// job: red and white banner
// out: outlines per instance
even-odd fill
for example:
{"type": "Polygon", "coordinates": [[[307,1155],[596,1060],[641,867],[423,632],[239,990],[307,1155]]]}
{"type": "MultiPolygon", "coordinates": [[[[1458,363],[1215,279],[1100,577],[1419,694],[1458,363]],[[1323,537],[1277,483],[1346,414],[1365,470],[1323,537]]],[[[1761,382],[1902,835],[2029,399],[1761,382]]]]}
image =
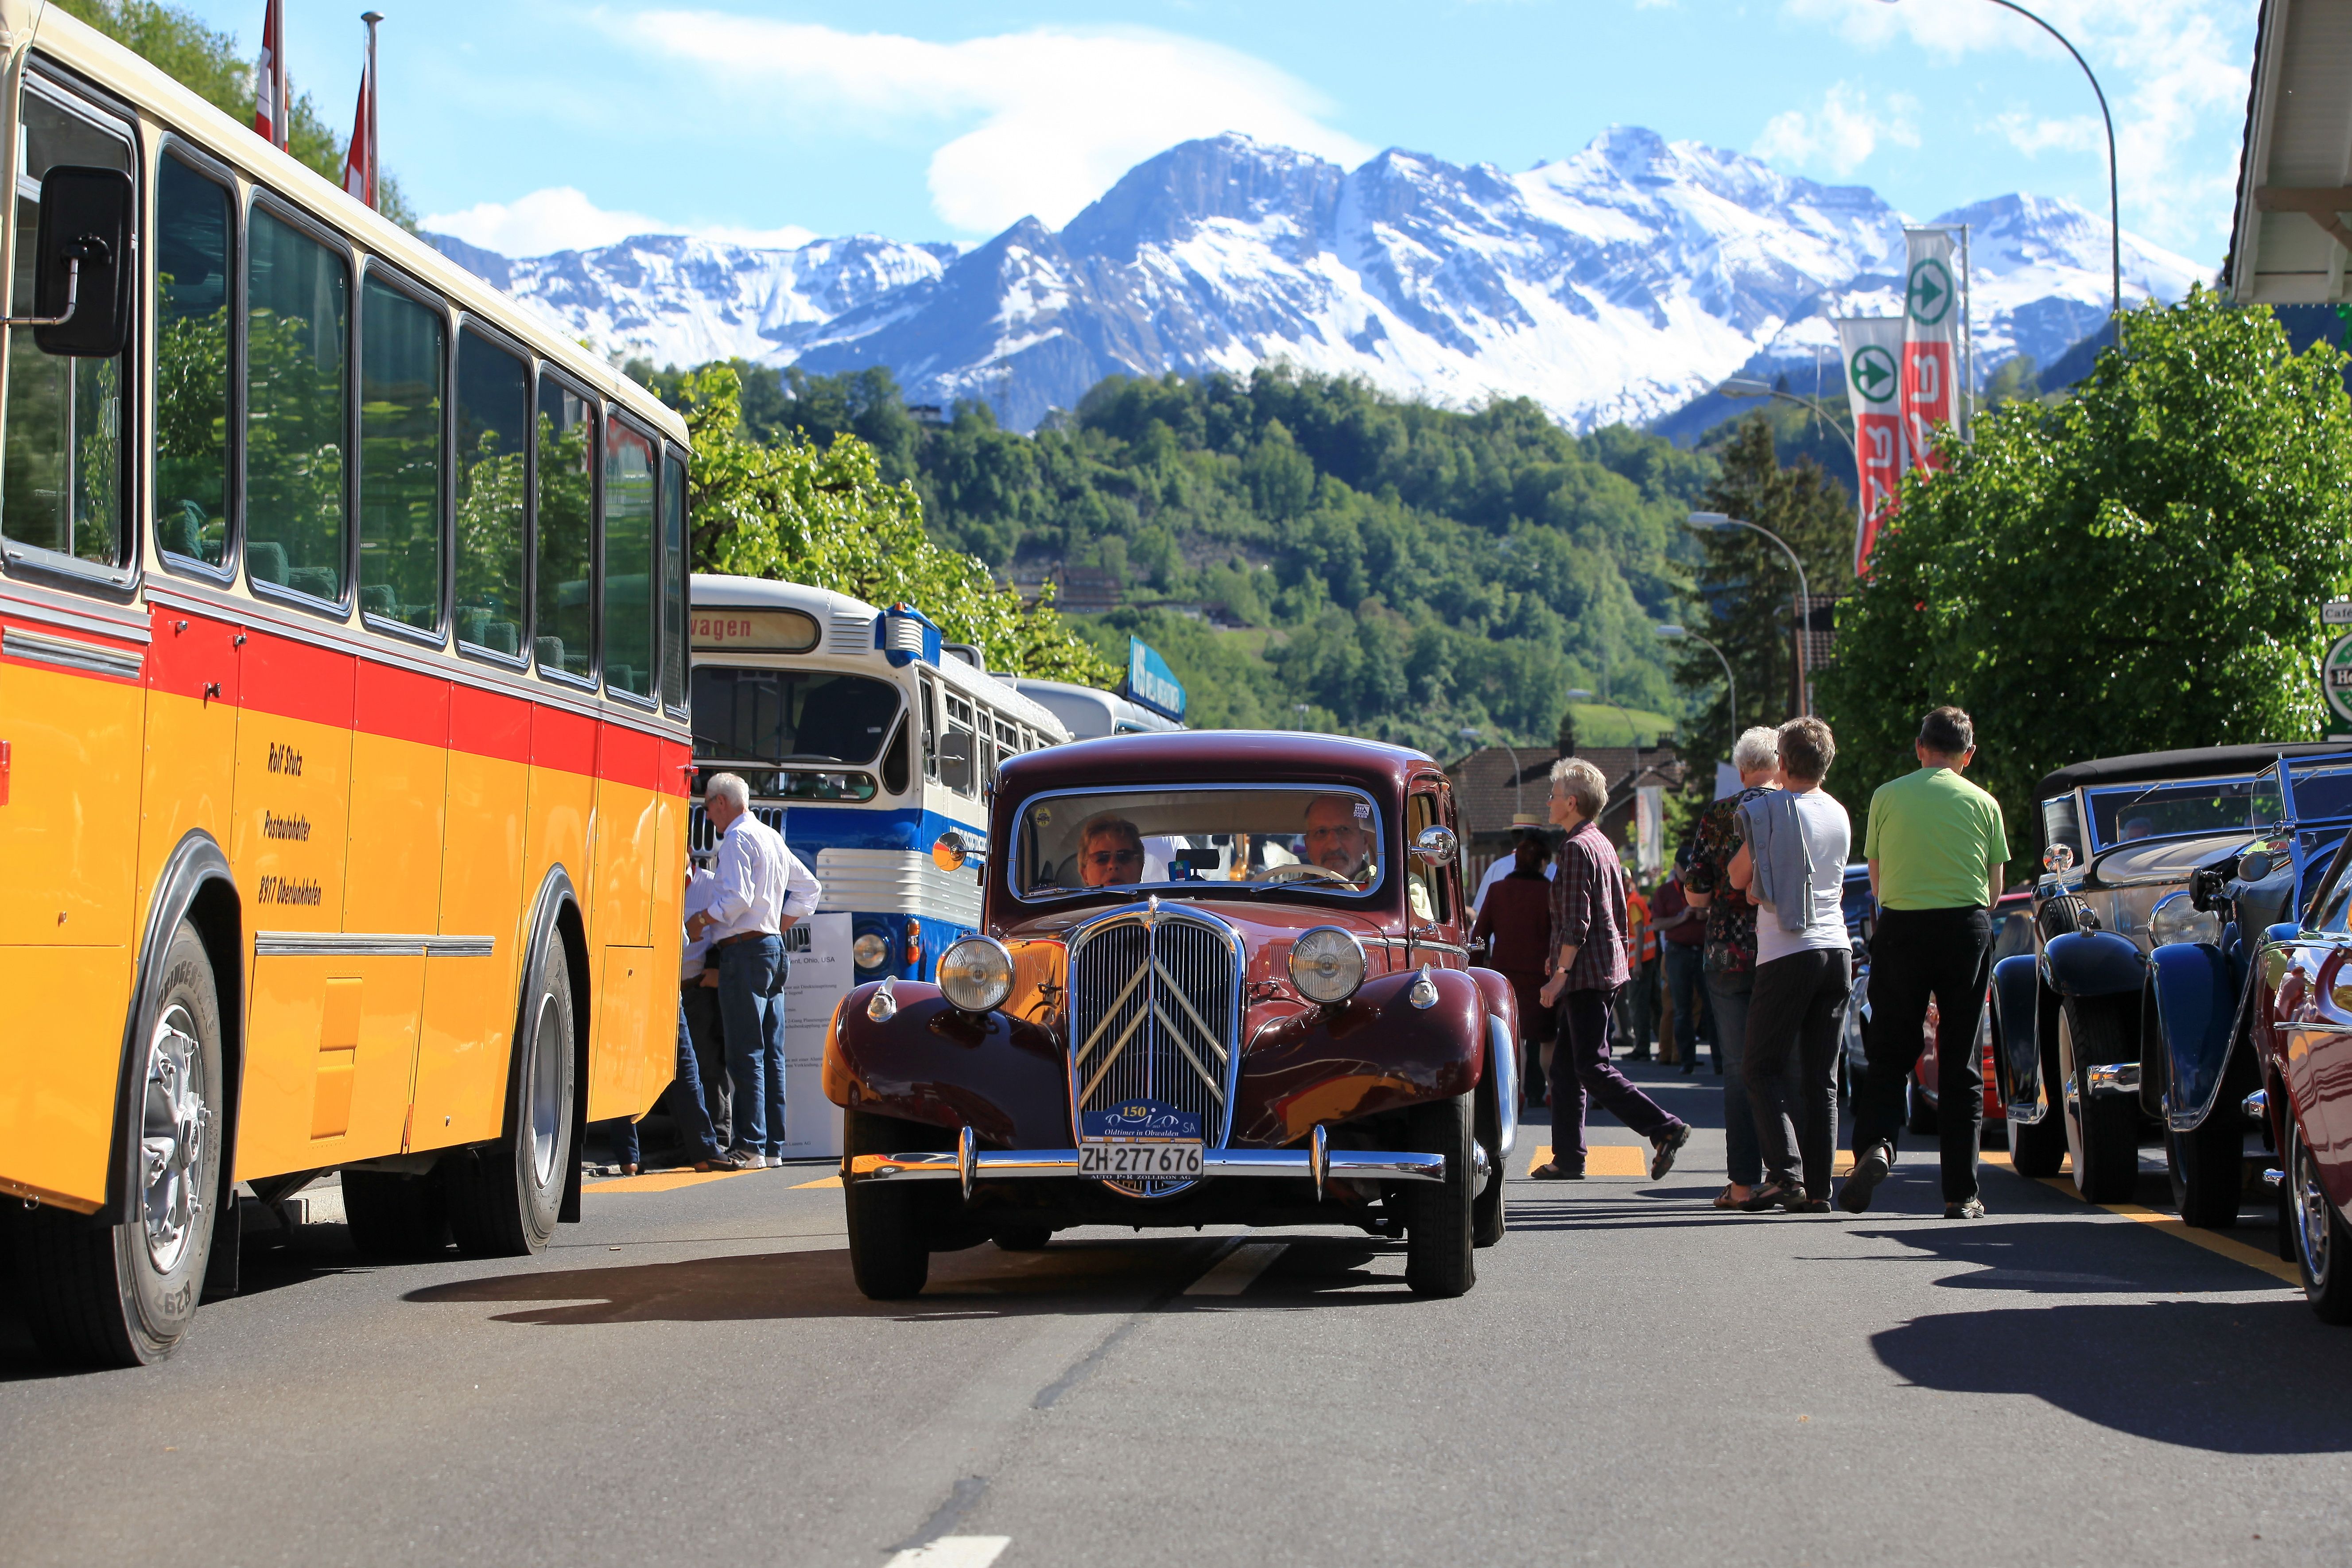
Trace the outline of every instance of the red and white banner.
{"type": "Polygon", "coordinates": [[[278,148],[287,147],[290,132],[290,107],[283,48],[282,0],[267,0],[262,49],[256,74],[257,108],[253,129],[278,148]]]}
{"type": "Polygon", "coordinates": [[[1933,450],[1932,429],[1937,424],[1958,424],[1957,384],[1959,363],[1961,307],[1954,264],[1954,237],[1945,230],[1906,229],[1907,268],[1900,403],[1910,464],[1915,467],[1941,468],[1944,462],[1933,450]]]}
{"type": "Polygon", "coordinates": [[[1854,551],[1854,571],[1864,575],[1885,517],[1895,510],[1906,454],[1900,395],[1903,384],[1902,357],[1906,345],[1906,321],[1902,318],[1858,318],[1835,321],[1857,447],[1859,513],[1854,551]]]}
{"type": "Polygon", "coordinates": [[[352,133],[349,143],[342,181],[344,191],[372,208],[376,205],[373,185],[373,150],[371,144],[373,126],[372,100],[374,89],[373,67],[363,66],[352,133]]]}

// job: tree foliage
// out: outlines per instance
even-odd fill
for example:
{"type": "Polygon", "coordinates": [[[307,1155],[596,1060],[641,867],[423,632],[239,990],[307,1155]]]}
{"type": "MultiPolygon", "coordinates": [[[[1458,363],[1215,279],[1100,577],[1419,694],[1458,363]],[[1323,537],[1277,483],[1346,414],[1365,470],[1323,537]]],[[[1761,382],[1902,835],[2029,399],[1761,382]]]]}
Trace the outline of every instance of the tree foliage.
{"type": "Polygon", "coordinates": [[[832,589],[878,605],[914,604],[941,626],[948,640],[975,645],[991,669],[1108,687],[1120,673],[1071,630],[1052,606],[1050,592],[1026,610],[1016,591],[998,585],[982,562],[934,544],[924,531],[922,504],[911,484],[884,481],[874,447],[846,433],[821,447],[793,430],[761,442],[742,427],[740,377],[731,366],[717,364],[682,377],[678,386],[694,444],[688,499],[698,570],[792,581],[832,589]]]}
{"type": "Polygon", "coordinates": [[[2018,398],[1983,416],[1946,473],[1905,480],[1899,526],[1881,538],[1869,580],[1841,616],[1838,666],[1821,681],[1821,699],[1838,732],[1849,801],[1907,768],[1920,713],[1936,703],[1957,702],[1973,714],[1981,751],[1975,776],[2002,800],[2016,860],[2035,853],[2032,787],[2052,768],[2094,757],[2190,746],[2316,738],[2326,720],[2318,669],[2326,641],[2316,606],[2352,587],[2352,416],[2340,351],[2322,343],[2297,357],[2268,308],[2241,310],[2201,289],[2172,308],[2132,312],[2122,339],[2069,399],[2052,407],[2018,398]]]}

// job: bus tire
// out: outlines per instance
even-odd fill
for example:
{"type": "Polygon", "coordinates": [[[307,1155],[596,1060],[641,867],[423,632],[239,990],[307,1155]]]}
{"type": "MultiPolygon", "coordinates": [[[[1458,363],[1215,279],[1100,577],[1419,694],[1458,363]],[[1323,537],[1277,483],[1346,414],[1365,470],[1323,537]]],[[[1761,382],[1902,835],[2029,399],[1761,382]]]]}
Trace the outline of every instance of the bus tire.
{"type": "Polygon", "coordinates": [[[461,1251],[475,1257],[526,1257],[542,1252],[552,1238],[569,1175],[574,1116],[576,1035],[568,955],[559,934],[550,930],[525,999],[511,1054],[504,1134],[494,1143],[450,1154],[441,1163],[449,1226],[461,1251]]]}
{"type": "Polygon", "coordinates": [[[133,1076],[122,1095],[121,1223],[110,1225],[47,1206],[22,1217],[17,1260],[22,1311],[37,1343],[53,1362],[87,1366],[134,1366],[161,1361],[183,1343],[202,1293],[219,1199],[225,1074],[223,1035],[214,970],[194,927],[183,921],[175,929],[138,1015],[145,1036],[128,1065],[133,1076]]]}
{"type": "Polygon", "coordinates": [[[438,1257],[450,1246],[451,1231],[446,1191],[438,1174],[418,1175],[346,1169],[341,1176],[348,1234],[356,1249],[363,1254],[389,1259],[414,1260],[438,1257]]]}

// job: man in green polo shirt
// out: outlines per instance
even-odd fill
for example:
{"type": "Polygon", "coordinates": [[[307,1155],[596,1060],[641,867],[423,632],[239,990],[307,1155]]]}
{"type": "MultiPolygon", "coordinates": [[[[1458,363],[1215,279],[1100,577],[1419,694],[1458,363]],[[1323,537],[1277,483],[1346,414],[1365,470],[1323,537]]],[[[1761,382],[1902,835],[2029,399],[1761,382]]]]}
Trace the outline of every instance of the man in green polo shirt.
{"type": "Polygon", "coordinates": [[[1989,981],[1992,905],[2000,896],[2007,856],[2005,823],[1996,799],[1960,776],[1975,755],[1972,723],[1964,710],[1947,705],[1925,715],[1915,749],[1920,770],[1877,789],[1871,802],[1864,851],[1880,909],[1871,947],[1870,1026],[1864,1038],[1868,1068],[1857,1091],[1854,1116],[1855,1168],[1837,1200],[1846,1212],[1862,1213],[1892,1167],[1906,1085],[1923,1048],[1927,1008],[1932,995],[1938,1011],[1937,1105],[1946,1218],[1983,1217],[1976,1170],[1984,1090],[1975,1035],[1989,981]]]}

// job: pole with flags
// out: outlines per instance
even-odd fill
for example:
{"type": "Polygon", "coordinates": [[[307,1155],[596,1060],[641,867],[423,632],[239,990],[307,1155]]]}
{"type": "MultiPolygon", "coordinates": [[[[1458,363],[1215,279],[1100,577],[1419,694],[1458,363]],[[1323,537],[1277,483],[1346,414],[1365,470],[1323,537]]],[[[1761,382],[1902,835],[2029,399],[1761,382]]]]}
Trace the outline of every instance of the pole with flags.
{"type": "Polygon", "coordinates": [[[345,191],[373,209],[380,210],[377,121],[377,26],[383,15],[371,11],[362,17],[367,27],[366,53],[352,137],[348,146],[343,179],[345,191]]]}
{"type": "Polygon", "coordinates": [[[1854,552],[1855,575],[1864,576],[1885,519],[1896,503],[1906,457],[1904,422],[1899,405],[1906,326],[1905,317],[1840,319],[1836,323],[1855,435],[1859,508],[1854,552]]]}
{"type": "Polygon", "coordinates": [[[257,110],[253,127],[256,132],[281,150],[288,146],[290,134],[290,105],[283,41],[283,0],[267,0],[262,50],[256,75],[257,110]]]}
{"type": "Polygon", "coordinates": [[[1960,420],[1956,387],[1958,380],[1962,310],[1954,268],[1955,247],[1950,231],[1939,228],[1909,228],[1905,230],[1907,261],[1900,403],[1909,463],[1913,468],[1941,468],[1945,461],[1933,447],[1933,426],[1940,424],[1959,427],[1960,420]]]}

